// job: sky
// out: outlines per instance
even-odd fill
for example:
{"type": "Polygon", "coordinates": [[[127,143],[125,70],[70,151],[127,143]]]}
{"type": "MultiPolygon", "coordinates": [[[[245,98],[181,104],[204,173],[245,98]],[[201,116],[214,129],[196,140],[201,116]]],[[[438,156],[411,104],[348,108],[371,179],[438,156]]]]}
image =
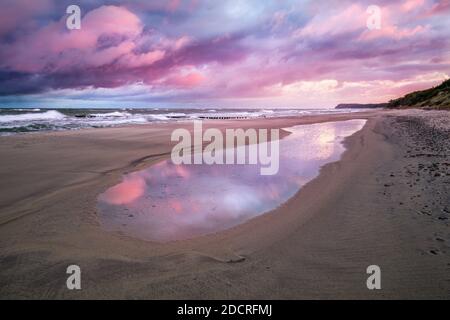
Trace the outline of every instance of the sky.
{"type": "Polygon", "coordinates": [[[424,89],[438,84],[450,76],[450,1],[420,0],[391,1],[301,0],[171,0],[163,1],[141,0],[108,1],[94,0],[0,0],[0,107],[206,107],[302,108],[333,107],[339,103],[366,103],[385,102],[414,90],[424,89]],[[81,29],[69,30],[66,24],[69,15],[65,12],[69,5],[78,5],[81,10],[81,29]]]}

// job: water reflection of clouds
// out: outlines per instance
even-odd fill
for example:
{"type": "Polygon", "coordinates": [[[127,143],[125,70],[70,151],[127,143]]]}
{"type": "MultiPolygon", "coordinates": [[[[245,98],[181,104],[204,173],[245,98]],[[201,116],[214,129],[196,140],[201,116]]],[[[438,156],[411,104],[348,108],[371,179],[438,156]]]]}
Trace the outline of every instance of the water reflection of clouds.
{"type": "Polygon", "coordinates": [[[99,197],[100,201],[115,205],[123,205],[131,203],[138,200],[145,192],[146,185],[145,181],[141,176],[137,175],[131,175],[126,177],[125,177],[123,181],[119,184],[109,189],[103,194],[99,197]]]}
{"type": "Polygon", "coordinates": [[[109,230],[119,230],[143,239],[165,241],[188,238],[221,230],[234,226],[262,213],[273,209],[289,199],[306,183],[317,175],[321,166],[329,162],[336,161],[344,149],[341,143],[343,138],[362,128],[365,121],[361,120],[340,121],[294,127],[288,129],[294,133],[280,141],[280,169],[277,175],[269,176],[261,176],[258,165],[173,165],[169,159],[144,170],[126,175],[121,183],[109,189],[99,197],[99,211],[102,224],[109,230]]]}

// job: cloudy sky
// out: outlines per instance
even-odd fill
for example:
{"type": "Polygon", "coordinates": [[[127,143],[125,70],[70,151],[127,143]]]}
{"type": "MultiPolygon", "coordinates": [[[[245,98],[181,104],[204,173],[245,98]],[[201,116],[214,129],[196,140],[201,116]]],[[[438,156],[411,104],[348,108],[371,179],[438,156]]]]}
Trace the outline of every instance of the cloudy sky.
{"type": "Polygon", "coordinates": [[[169,0],[165,1],[139,0],[130,1],[0,0],[0,106],[26,106],[73,107],[86,106],[265,107],[331,107],[344,102],[383,102],[408,92],[436,85],[450,75],[450,0],[412,0],[398,1],[376,0],[362,1],[330,0],[324,1],[284,0],[169,0]],[[66,26],[66,7],[73,4],[81,7],[81,30],[69,30],[66,26]],[[372,16],[366,10],[371,4],[381,8],[381,29],[367,28],[367,20],[372,16]]]}

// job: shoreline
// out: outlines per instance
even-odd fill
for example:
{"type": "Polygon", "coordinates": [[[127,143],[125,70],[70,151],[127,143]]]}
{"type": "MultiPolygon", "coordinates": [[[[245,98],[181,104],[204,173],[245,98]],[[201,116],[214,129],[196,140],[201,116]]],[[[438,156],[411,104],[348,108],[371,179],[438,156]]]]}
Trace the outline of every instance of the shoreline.
{"type": "MultiPolygon", "coordinates": [[[[157,161],[167,158],[174,144],[170,142],[170,133],[177,128],[187,128],[192,134],[192,121],[176,123],[162,123],[143,125],[130,125],[107,128],[92,128],[70,131],[56,131],[25,133],[8,136],[0,136],[0,146],[11,149],[4,152],[6,157],[11,155],[15,157],[14,151],[29,147],[39,143],[44,150],[32,150],[28,153],[43,154],[53,152],[59,156],[57,148],[66,149],[61,154],[67,154],[71,161],[78,161],[78,159],[73,160],[78,154],[71,148],[89,149],[82,155],[88,160],[98,160],[99,153],[97,148],[93,148],[89,140],[95,141],[99,148],[103,147],[108,152],[113,151],[119,158],[115,157],[114,161],[106,161],[109,159],[101,159],[109,163],[92,164],[96,170],[89,170],[100,175],[116,174],[123,174],[138,170],[143,167],[153,164],[157,161]],[[136,146],[122,145],[126,143],[136,144],[136,146]],[[95,157],[91,155],[87,151],[95,153],[95,157]],[[118,150],[117,146],[121,149],[130,149],[128,150],[118,150]],[[123,156],[129,152],[130,156],[123,156]]],[[[211,127],[223,130],[227,128],[253,128],[257,129],[262,128],[276,128],[281,129],[300,124],[310,124],[323,122],[356,119],[365,119],[372,116],[377,112],[362,112],[357,115],[355,113],[331,115],[319,115],[266,119],[215,121],[204,121],[204,130],[211,127]]],[[[0,211],[20,200],[20,198],[9,202],[4,200],[0,204],[0,211]]],[[[72,163],[64,167],[80,169],[85,171],[83,166],[72,163]]],[[[19,170],[11,165],[11,169],[19,171],[28,165],[26,160],[22,165],[19,170]]],[[[4,188],[0,183],[0,190],[7,190],[6,183],[4,188]]],[[[3,215],[0,219],[0,226],[4,221],[3,215]]],[[[8,162],[13,163],[13,159],[4,159],[8,162]]],[[[282,131],[281,138],[284,136],[282,131]]]]}
{"type": "Polygon", "coordinates": [[[363,129],[345,140],[346,150],[339,161],[327,164],[320,170],[320,175],[301,188],[295,196],[275,210],[252,219],[231,229],[193,239],[166,243],[154,243],[100,230],[95,213],[96,196],[119,181],[122,175],[150,165],[168,156],[171,148],[167,134],[179,124],[93,129],[0,137],[0,144],[6,152],[0,163],[3,180],[0,189],[5,191],[0,207],[1,249],[0,298],[152,298],[156,299],[253,298],[350,298],[427,297],[448,298],[448,283],[439,285],[433,282],[445,279],[445,255],[416,255],[417,243],[409,244],[402,237],[422,237],[424,232],[417,229],[415,220],[408,217],[407,226],[414,231],[409,234],[401,230],[405,222],[386,212],[390,210],[379,193],[388,187],[377,183],[380,167],[390,168],[401,157],[386,134],[390,131],[385,125],[388,121],[420,112],[414,111],[372,111],[358,113],[271,119],[205,122],[205,128],[212,125],[222,128],[253,127],[281,128],[301,124],[364,118],[369,119],[363,129]],[[387,275],[382,277],[385,290],[375,292],[365,289],[365,267],[378,262],[387,275]],[[65,268],[74,262],[83,269],[83,291],[71,292],[65,288],[65,268]],[[433,269],[435,274],[421,279],[422,272],[433,269]],[[358,205],[366,211],[363,217],[357,209],[358,205]],[[430,257],[441,259],[438,267],[430,257]],[[394,261],[384,263],[384,254],[394,261]],[[418,262],[421,267],[416,269],[409,264],[418,262]],[[407,270],[404,274],[395,269],[407,270]],[[417,287],[424,289],[417,294],[417,287]]]}
{"type": "Polygon", "coordinates": [[[280,109],[275,110],[241,109],[231,109],[223,110],[222,113],[205,109],[186,109],[158,110],[141,108],[131,109],[69,109],[65,108],[30,109],[32,110],[0,108],[0,136],[8,136],[24,134],[43,133],[92,129],[100,129],[132,127],[155,125],[164,126],[172,124],[180,125],[194,121],[237,121],[241,120],[254,121],[293,118],[322,115],[345,114],[360,112],[367,112],[367,110],[306,109],[280,109]]]}

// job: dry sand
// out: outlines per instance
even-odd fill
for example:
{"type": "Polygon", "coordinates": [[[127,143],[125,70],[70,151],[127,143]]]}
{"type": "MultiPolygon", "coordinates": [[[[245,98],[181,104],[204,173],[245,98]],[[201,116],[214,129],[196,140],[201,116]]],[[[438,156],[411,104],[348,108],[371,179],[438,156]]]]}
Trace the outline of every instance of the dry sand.
{"type": "Polygon", "coordinates": [[[144,241],[101,229],[96,214],[96,197],[107,188],[119,182],[123,174],[146,166],[168,157],[171,149],[170,134],[175,127],[191,128],[191,124],[168,124],[19,135],[0,138],[0,299],[17,298],[119,298],[180,299],[253,298],[268,299],[327,298],[450,298],[450,232],[449,228],[450,206],[449,112],[412,111],[372,111],[355,114],[260,120],[210,121],[209,125],[222,128],[232,127],[281,128],[297,124],[363,118],[370,119],[364,128],[346,140],[347,150],[340,161],[323,166],[320,176],[309,183],[287,202],[277,209],[226,231],[194,239],[163,244],[144,241]],[[82,268],[82,291],[69,291],[66,287],[66,267],[75,263],[82,268]],[[372,264],[380,265],[382,274],[382,289],[371,291],[366,288],[366,267],[372,264]]]}

